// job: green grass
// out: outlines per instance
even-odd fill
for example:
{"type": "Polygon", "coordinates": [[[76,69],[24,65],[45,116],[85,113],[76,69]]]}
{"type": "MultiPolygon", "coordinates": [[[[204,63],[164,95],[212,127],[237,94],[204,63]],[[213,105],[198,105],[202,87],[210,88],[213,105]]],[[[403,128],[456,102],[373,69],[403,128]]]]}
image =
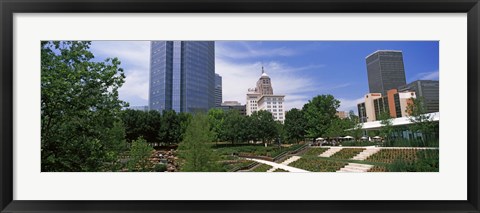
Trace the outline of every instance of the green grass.
{"type": "Polygon", "coordinates": [[[261,164],[257,166],[250,171],[255,172],[265,172],[270,169],[274,167],[271,166],[266,164],[261,164]]]}
{"type": "Polygon", "coordinates": [[[365,150],[366,149],[360,148],[344,148],[342,149],[333,155],[329,157],[331,158],[340,159],[346,159],[344,160],[350,159],[357,155],[361,152],[365,150]]]}
{"type": "Polygon", "coordinates": [[[388,170],[386,166],[382,166],[376,165],[375,166],[371,168],[368,172],[388,172],[388,170]]]}
{"type": "Polygon", "coordinates": [[[330,148],[308,148],[308,150],[303,154],[301,155],[304,156],[317,156],[328,150],[330,148]]]}
{"type": "Polygon", "coordinates": [[[253,163],[253,161],[242,159],[238,159],[238,158],[235,160],[223,161],[221,162],[222,170],[224,171],[228,171],[232,170],[236,168],[245,167],[253,163]]]}
{"type": "Polygon", "coordinates": [[[277,168],[277,169],[272,172],[289,172],[289,171],[279,168],[277,168]]]}
{"type": "Polygon", "coordinates": [[[244,145],[235,145],[229,146],[225,145],[219,146],[213,146],[220,155],[232,156],[230,155],[235,154],[248,154],[252,155],[257,156],[275,157],[283,153],[288,151],[292,151],[300,147],[302,145],[292,145],[288,147],[279,147],[275,145],[271,145],[267,147],[263,145],[258,145],[246,144],[244,145]]]}
{"type": "Polygon", "coordinates": [[[311,157],[303,158],[302,156],[302,158],[289,164],[289,166],[290,166],[310,171],[315,172],[334,172],[338,170],[348,164],[348,163],[343,161],[327,160],[323,158],[317,157],[311,157]]]}

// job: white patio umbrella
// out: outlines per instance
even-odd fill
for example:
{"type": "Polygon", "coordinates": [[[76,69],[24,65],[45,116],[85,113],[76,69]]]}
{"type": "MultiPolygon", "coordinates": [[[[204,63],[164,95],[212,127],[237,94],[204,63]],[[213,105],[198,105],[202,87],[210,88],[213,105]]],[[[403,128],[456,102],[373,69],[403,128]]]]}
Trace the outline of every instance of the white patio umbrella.
{"type": "Polygon", "coordinates": [[[382,138],[378,136],[376,136],[372,138],[376,139],[380,139],[382,138]]]}
{"type": "Polygon", "coordinates": [[[368,137],[366,136],[362,136],[361,139],[368,139],[368,137]]]}
{"type": "Polygon", "coordinates": [[[320,137],[315,139],[318,141],[323,141],[325,139],[320,137]]]}
{"type": "Polygon", "coordinates": [[[349,136],[345,136],[344,139],[353,139],[355,137],[349,136]]]}

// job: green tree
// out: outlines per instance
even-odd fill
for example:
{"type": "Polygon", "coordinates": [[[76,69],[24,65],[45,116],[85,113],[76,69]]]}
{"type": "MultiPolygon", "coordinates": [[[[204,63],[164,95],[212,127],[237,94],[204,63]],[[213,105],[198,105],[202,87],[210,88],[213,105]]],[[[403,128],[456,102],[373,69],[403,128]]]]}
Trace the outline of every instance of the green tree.
{"type": "Polygon", "coordinates": [[[208,115],[210,126],[213,136],[213,140],[217,142],[217,141],[221,141],[224,137],[223,135],[225,115],[224,111],[221,109],[216,109],[214,108],[209,110],[208,115]]]}
{"type": "Polygon", "coordinates": [[[191,119],[192,119],[192,115],[188,113],[184,112],[182,112],[178,114],[178,119],[180,123],[180,129],[177,133],[177,140],[175,143],[177,144],[183,141],[186,131],[187,128],[190,123],[191,119]]]}
{"type": "Polygon", "coordinates": [[[190,172],[206,172],[219,171],[221,170],[217,162],[219,158],[212,148],[211,146],[212,136],[209,125],[208,116],[204,114],[198,113],[193,116],[189,126],[187,128],[184,139],[179,145],[178,149],[179,151],[179,156],[182,162],[181,167],[181,171],[190,172]]]}
{"type": "Polygon", "coordinates": [[[271,113],[269,112],[264,110],[260,110],[255,112],[250,116],[252,121],[251,126],[254,130],[254,133],[257,137],[259,139],[265,144],[269,143],[278,136],[277,127],[276,129],[276,124],[271,113]]]}
{"type": "Polygon", "coordinates": [[[125,128],[125,137],[128,142],[135,140],[141,136],[144,137],[145,133],[147,116],[146,112],[141,111],[137,110],[128,109],[121,111],[121,118],[124,124],[125,128]]]}
{"type": "Polygon", "coordinates": [[[166,144],[175,144],[179,143],[181,135],[181,124],[178,116],[175,111],[171,110],[164,110],[162,114],[162,124],[159,130],[158,131],[158,137],[160,141],[166,144]]]}
{"type": "Polygon", "coordinates": [[[349,110],[348,123],[349,134],[357,139],[362,137],[363,134],[361,133],[363,132],[362,128],[363,124],[360,122],[360,118],[351,110],[350,112],[349,110]]]}
{"type": "Polygon", "coordinates": [[[331,123],[336,117],[336,109],[340,106],[340,102],[331,95],[320,95],[315,97],[306,104],[304,105],[302,109],[306,123],[306,131],[308,136],[316,138],[321,136],[325,134],[331,123]]]}
{"type": "Polygon", "coordinates": [[[301,140],[303,140],[306,133],[306,124],[304,116],[302,111],[295,108],[292,109],[286,113],[285,118],[285,122],[284,126],[286,134],[288,138],[288,139],[293,140],[298,143],[301,140]]]}
{"type": "Polygon", "coordinates": [[[105,140],[104,146],[107,151],[106,162],[106,166],[105,171],[117,171],[121,169],[122,165],[118,162],[119,156],[127,150],[127,144],[125,140],[125,129],[122,120],[115,122],[112,128],[107,128],[105,132],[108,136],[109,140],[105,140]]]}
{"type": "Polygon", "coordinates": [[[153,163],[149,160],[155,150],[152,147],[148,145],[147,141],[141,137],[136,140],[132,141],[132,143],[130,151],[130,158],[127,164],[129,171],[139,171],[143,172],[152,170],[153,163]]]}
{"type": "Polygon", "coordinates": [[[338,118],[339,117],[335,117],[330,123],[324,135],[322,136],[331,137],[337,137],[344,136],[346,132],[345,131],[348,127],[348,125],[347,120],[338,118]]]}
{"type": "Polygon", "coordinates": [[[276,129],[278,135],[276,139],[277,139],[279,144],[286,143],[287,143],[287,133],[285,129],[285,125],[283,124],[279,121],[275,121],[276,129]]]}
{"type": "Polygon", "coordinates": [[[109,149],[113,147],[110,143],[121,136],[113,135],[115,132],[121,135],[121,131],[115,131],[105,135],[106,130],[119,127],[114,127],[115,123],[120,121],[119,117],[120,109],[128,104],[118,99],[118,90],[124,82],[125,76],[117,58],[109,58],[102,62],[94,61],[94,55],[89,51],[90,42],[64,41],[41,41],[41,147],[42,171],[99,171],[109,159],[109,149]]]}
{"type": "Polygon", "coordinates": [[[393,132],[393,128],[392,124],[393,120],[390,116],[389,112],[385,111],[380,113],[379,118],[381,126],[380,132],[385,140],[390,142],[390,138],[393,132]]]}
{"type": "Polygon", "coordinates": [[[438,140],[438,122],[433,121],[433,115],[428,114],[426,111],[423,98],[419,97],[420,98],[412,98],[411,103],[407,105],[406,113],[410,116],[408,117],[412,124],[410,128],[413,132],[422,133],[421,138],[424,143],[426,143],[430,140],[438,140]]]}
{"type": "Polygon", "coordinates": [[[226,112],[223,125],[223,135],[225,139],[229,141],[233,144],[241,141],[245,138],[246,131],[249,131],[244,129],[243,128],[245,123],[245,117],[241,115],[240,114],[237,110],[230,110],[226,112]]]}

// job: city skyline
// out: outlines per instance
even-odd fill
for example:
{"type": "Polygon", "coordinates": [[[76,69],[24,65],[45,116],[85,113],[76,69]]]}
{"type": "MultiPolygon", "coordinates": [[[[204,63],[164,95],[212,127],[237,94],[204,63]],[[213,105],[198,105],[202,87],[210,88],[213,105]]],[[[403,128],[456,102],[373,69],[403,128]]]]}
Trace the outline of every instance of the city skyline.
{"type": "MultiPolygon", "coordinates": [[[[407,83],[420,79],[431,80],[438,80],[438,42],[432,41],[304,41],[215,41],[215,72],[222,76],[223,85],[223,101],[238,101],[245,105],[245,93],[258,78],[261,74],[261,67],[265,67],[265,72],[274,79],[273,85],[276,89],[276,93],[285,94],[288,98],[285,102],[286,111],[292,108],[300,108],[313,97],[319,94],[331,94],[341,101],[340,111],[356,110],[357,104],[363,100],[364,94],[368,93],[368,84],[365,58],[377,50],[400,50],[404,53],[405,71],[407,83]]],[[[148,105],[149,41],[93,41],[92,46],[92,52],[101,60],[107,57],[118,56],[126,73],[126,82],[120,90],[120,98],[130,103],[130,106],[148,105]]]]}

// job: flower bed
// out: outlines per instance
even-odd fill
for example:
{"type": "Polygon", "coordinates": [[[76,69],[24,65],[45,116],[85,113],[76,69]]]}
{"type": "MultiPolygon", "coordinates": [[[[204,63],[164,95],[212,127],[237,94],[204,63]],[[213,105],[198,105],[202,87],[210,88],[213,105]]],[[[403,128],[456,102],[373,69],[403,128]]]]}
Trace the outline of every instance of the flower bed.
{"type": "Polygon", "coordinates": [[[362,148],[343,148],[343,149],[331,156],[330,157],[330,158],[343,159],[350,159],[357,155],[366,149],[362,148]]]}
{"type": "Polygon", "coordinates": [[[417,158],[417,154],[418,150],[416,149],[383,149],[378,152],[367,158],[365,161],[375,162],[388,163],[393,163],[396,159],[401,159],[407,162],[412,162],[416,160],[417,158]]]}
{"type": "Polygon", "coordinates": [[[388,172],[387,168],[383,166],[379,166],[377,165],[373,167],[369,170],[367,171],[370,172],[388,172]]]}
{"type": "Polygon", "coordinates": [[[310,148],[301,156],[317,156],[328,150],[330,148],[310,148]]]}
{"type": "Polygon", "coordinates": [[[266,164],[261,164],[257,166],[250,171],[255,172],[265,172],[270,169],[274,167],[271,166],[266,164]]]}
{"type": "Polygon", "coordinates": [[[310,171],[317,172],[334,172],[340,169],[349,163],[336,161],[321,159],[323,158],[317,158],[311,157],[313,158],[302,158],[289,164],[289,166],[290,166],[310,171]]]}

